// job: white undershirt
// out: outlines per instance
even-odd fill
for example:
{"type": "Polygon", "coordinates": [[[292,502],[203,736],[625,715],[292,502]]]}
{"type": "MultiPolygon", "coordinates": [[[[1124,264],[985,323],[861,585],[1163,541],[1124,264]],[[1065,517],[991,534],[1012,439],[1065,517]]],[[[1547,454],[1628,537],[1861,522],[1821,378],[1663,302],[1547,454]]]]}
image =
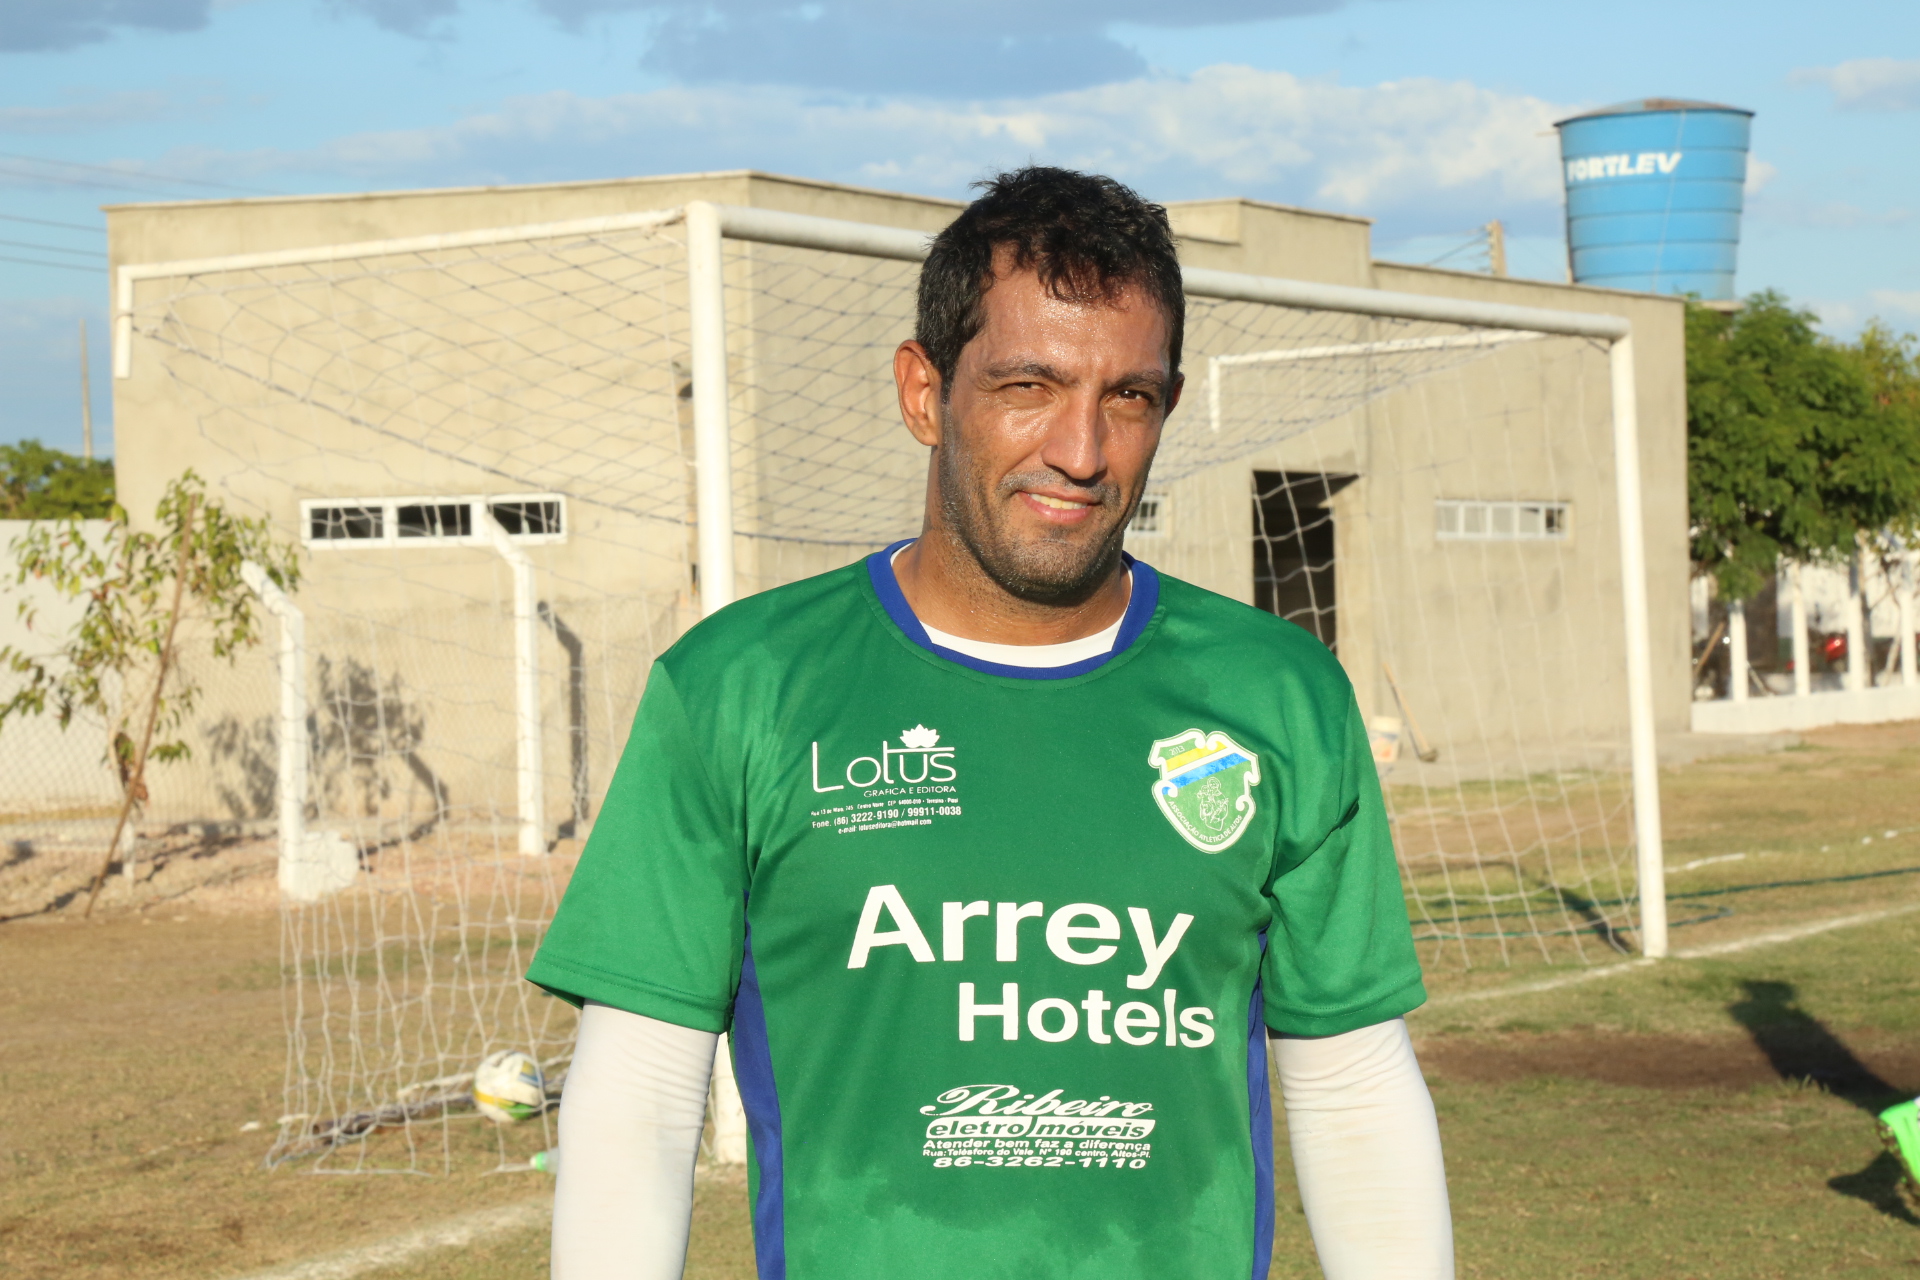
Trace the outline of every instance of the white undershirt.
{"type": "MultiPolygon", "coordinates": [[[[1114,648],[1125,614],[1124,608],[1122,616],[1110,626],[1093,635],[1061,643],[1040,645],[1007,645],[965,638],[942,631],[922,622],[922,626],[933,645],[955,651],[977,660],[1001,665],[1043,669],[1066,666],[1110,653],[1114,648]]],[[[1132,578],[1129,570],[1127,583],[1130,601],[1132,578]]],[[[889,565],[896,563],[900,552],[896,552],[889,565]]]]}
{"type": "Polygon", "coordinates": [[[1007,645],[970,639],[950,634],[923,623],[923,627],[931,643],[978,660],[1003,665],[1042,669],[1064,666],[1107,654],[1113,650],[1125,614],[1122,618],[1094,635],[1062,643],[1041,645],[1007,645]]]}

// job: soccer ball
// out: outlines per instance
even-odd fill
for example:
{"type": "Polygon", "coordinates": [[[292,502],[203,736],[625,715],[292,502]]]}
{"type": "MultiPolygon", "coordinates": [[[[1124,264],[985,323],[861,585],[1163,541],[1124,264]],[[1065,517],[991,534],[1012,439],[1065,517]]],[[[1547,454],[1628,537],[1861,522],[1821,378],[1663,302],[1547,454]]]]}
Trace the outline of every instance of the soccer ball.
{"type": "Polygon", "coordinates": [[[478,1111],[499,1124],[514,1123],[540,1113],[546,1102],[544,1076],[536,1060],[526,1053],[518,1050],[504,1050],[488,1055],[474,1073],[473,1095],[478,1111]]]}

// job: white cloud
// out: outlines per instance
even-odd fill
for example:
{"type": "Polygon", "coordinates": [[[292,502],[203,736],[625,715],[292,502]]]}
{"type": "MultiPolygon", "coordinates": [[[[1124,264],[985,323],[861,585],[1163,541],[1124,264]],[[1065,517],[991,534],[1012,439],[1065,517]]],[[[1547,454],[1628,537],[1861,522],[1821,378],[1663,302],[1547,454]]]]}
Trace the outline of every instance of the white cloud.
{"type": "Polygon", "coordinates": [[[1834,334],[1849,335],[1857,330],[1864,321],[1859,304],[1851,301],[1828,300],[1811,302],[1807,304],[1817,315],[1821,327],[1834,334]]]}
{"type": "Polygon", "coordinates": [[[1229,64],[1178,77],[1155,77],[1034,97],[960,104],[917,99],[879,99],[775,87],[686,86],[592,99],[562,92],[515,99],[447,126],[349,136],[313,151],[221,157],[254,171],[329,173],[365,182],[490,181],[753,166],[848,181],[950,193],[995,168],[1037,160],[1109,172],[1161,199],[1241,194],[1369,213],[1396,210],[1448,230],[1458,222],[1558,211],[1560,185],[1554,143],[1540,134],[1565,106],[1454,82],[1412,78],[1363,88],[1229,64]]]}
{"type": "Polygon", "coordinates": [[[1907,208],[1869,209],[1846,201],[1812,201],[1801,198],[1774,198],[1765,206],[1763,215],[1767,221],[1775,224],[1826,231],[1901,227],[1915,220],[1915,211],[1907,208]]]}
{"type": "Polygon", "coordinates": [[[1911,316],[1920,317],[1920,291],[1903,291],[1883,289],[1875,289],[1869,295],[1876,310],[1882,312],[1896,312],[1911,316]]]}
{"type": "Polygon", "coordinates": [[[1744,194],[1749,198],[1757,194],[1779,174],[1777,166],[1757,158],[1750,158],[1744,185],[1744,194]]]}
{"type": "Polygon", "coordinates": [[[1879,57],[1853,60],[1823,68],[1807,68],[1794,71],[1788,79],[1795,85],[1817,84],[1830,88],[1836,106],[1843,110],[1892,111],[1920,109],[1920,61],[1879,57]]]}
{"type": "Polygon", "coordinates": [[[1807,304],[1818,316],[1822,328],[1839,337],[1850,338],[1856,335],[1872,320],[1884,321],[1897,331],[1913,328],[1920,319],[1920,291],[1888,289],[1881,288],[1848,298],[1818,299],[1807,304]]]}
{"type": "Polygon", "coordinates": [[[161,90],[128,90],[115,92],[71,95],[69,102],[54,106],[0,106],[0,133],[23,135],[55,135],[76,133],[134,122],[149,123],[191,113],[207,113],[225,104],[223,98],[211,91],[188,97],[161,90]]]}

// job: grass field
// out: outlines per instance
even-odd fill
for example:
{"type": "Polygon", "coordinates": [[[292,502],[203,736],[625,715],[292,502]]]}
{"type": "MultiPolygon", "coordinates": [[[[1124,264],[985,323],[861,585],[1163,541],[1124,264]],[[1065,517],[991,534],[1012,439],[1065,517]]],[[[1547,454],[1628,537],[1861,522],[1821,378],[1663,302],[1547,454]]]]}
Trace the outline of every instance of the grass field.
{"type": "MultiPolygon", "coordinates": [[[[1411,1019],[1442,1118],[1463,1275],[1507,1278],[1865,1276],[1920,1272],[1920,1218],[1898,1196],[1894,1166],[1874,1141],[1869,1112],[1920,1089],[1920,909],[1789,943],[1652,966],[1535,994],[1478,998],[1498,989],[1582,972],[1573,968],[1433,969],[1434,1000],[1411,1019]]],[[[319,1177],[260,1169],[279,1103],[283,1063],[275,919],[159,904],[95,921],[21,919],[0,926],[0,1052],[14,1104],[0,1130],[0,1272],[10,1277],[231,1276],[356,1245],[487,1206],[523,1202],[550,1189],[539,1174],[319,1177]]],[[[1734,912],[1674,932],[1675,948],[1706,948],[1825,918],[1919,905],[1920,805],[1920,724],[1819,732],[1793,751],[1692,765],[1664,779],[1675,918],[1704,914],[1686,903],[1724,903],[1734,912]]],[[[689,1277],[744,1279],[753,1272],[741,1181],[716,1174],[700,1184],[689,1277]]],[[[544,1275],[545,1239],[530,1229],[378,1275],[490,1279],[544,1275]]],[[[1275,1277],[1318,1275],[1283,1159],[1275,1277]]]]}

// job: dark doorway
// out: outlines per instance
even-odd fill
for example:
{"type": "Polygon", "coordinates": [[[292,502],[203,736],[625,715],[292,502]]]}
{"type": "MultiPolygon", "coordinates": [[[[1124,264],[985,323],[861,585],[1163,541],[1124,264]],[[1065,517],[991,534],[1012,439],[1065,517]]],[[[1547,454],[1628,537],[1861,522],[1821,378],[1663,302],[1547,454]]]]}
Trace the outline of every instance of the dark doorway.
{"type": "Polygon", "coordinates": [[[1323,473],[1256,471],[1254,475],[1254,604],[1260,608],[1292,621],[1317,636],[1330,650],[1337,647],[1335,527],[1330,498],[1355,480],[1355,476],[1323,473]]]}

